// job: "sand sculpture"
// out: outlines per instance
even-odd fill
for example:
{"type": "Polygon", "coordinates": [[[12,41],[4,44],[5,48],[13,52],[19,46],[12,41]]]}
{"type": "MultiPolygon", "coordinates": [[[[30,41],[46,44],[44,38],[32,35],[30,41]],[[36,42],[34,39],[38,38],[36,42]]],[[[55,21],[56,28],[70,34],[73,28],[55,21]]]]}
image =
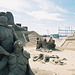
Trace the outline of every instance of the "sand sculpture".
{"type": "Polygon", "coordinates": [[[55,40],[51,39],[53,38],[51,36],[48,42],[47,41],[45,38],[44,41],[41,41],[37,40],[37,44],[36,49],[44,48],[45,49],[55,49],[56,45],[55,44],[55,40]]]}
{"type": "Polygon", "coordinates": [[[20,23],[15,23],[14,21],[14,17],[12,13],[10,12],[0,12],[0,16],[3,16],[7,17],[8,21],[7,19],[8,25],[9,25],[13,28],[14,28],[15,31],[18,37],[23,43],[24,46],[28,47],[33,46],[33,47],[36,46],[37,40],[36,38],[38,37],[38,38],[43,40],[43,39],[39,34],[34,31],[28,31],[28,27],[24,26],[26,27],[22,27],[20,23]]]}
{"type": "MultiPolygon", "coordinates": [[[[7,20],[8,25],[10,25],[12,29],[13,28],[15,31],[16,34],[16,33],[18,37],[23,43],[24,47],[27,39],[24,39],[25,38],[25,35],[23,35],[21,31],[27,31],[25,30],[26,29],[20,26],[21,24],[16,24],[14,23],[14,17],[13,14],[11,12],[0,12],[0,16],[5,16],[8,20],[7,20]]],[[[26,36],[27,36],[27,35],[26,36]]],[[[28,37],[27,38],[28,38],[28,37]]]]}
{"type": "Polygon", "coordinates": [[[28,62],[29,56],[26,52],[25,54],[23,52],[21,53],[25,55],[18,55],[22,58],[17,59],[19,58],[17,57],[16,56],[13,52],[14,52],[15,48],[16,50],[18,46],[20,49],[24,46],[21,47],[20,44],[21,46],[20,42],[18,42],[16,47],[14,48],[13,46],[16,40],[17,42],[18,38],[13,28],[7,25],[10,25],[8,24],[12,21],[9,20],[14,20],[13,19],[13,17],[11,17],[12,19],[8,20],[7,16],[6,17],[6,13],[2,12],[1,14],[0,12],[0,75],[12,75],[14,74],[10,72],[12,72],[12,67],[13,68],[14,68],[14,71],[13,71],[15,74],[14,75],[16,75],[16,73],[18,74],[19,75],[23,75],[27,75],[26,72],[29,73],[27,72],[32,73],[28,75],[33,75],[33,74],[30,70],[30,68],[28,62]],[[17,66],[15,67],[19,67],[20,65],[20,69],[15,72],[16,68],[14,67],[12,66],[15,65],[17,66]],[[15,61],[14,59],[11,59],[11,61],[9,64],[10,58],[12,55],[12,58],[14,58],[15,55],[15,59],[16,57],[15,61]],[[25,68],[21,66],[21,63],[24,65],[22,66],[26,65],[26,68],[28,69],[23,69],[25,68]],[[20,71],[22,68],[23,70],[22,69],[23,73],[21,74],[22,73],[19,74],[17,73],[20,71]],[[21,62],[20,59],[21,61],[21,59],[25,59],[25,60],[21,62]],[[13,57],[12,52],[14,55],[14,56],[13,57]],[[25,63],[25,61],[27,61],[26,64],[25,63]],[[9,21],[10,21],[10,22],[7,22],[9,21]],[[26,74],[23,74],[24,73],[26,74]]]}
{"type": "Polygon", "coordinates": [[[7,21],[8,25],[14,25],[14,18],[12,13],[10,12],[5,12],[7,13],[3,12],[0,12],[0,16],[4,16],[7,17],[8,20],[7,21]]]}
{"type": "Polygon", "coordinates": [[[7,75],[34,75],[30,68],[28,60],[30,58],[30,54],[27,52],[23,50],[23,46],[22,41],[18,40],[16,42],[15,40],[14,47],[14,52],[12,53],[11,54],[9,58],[8,65],[9,63],[9,74],[7,75]],[[14,62],[14,63],[13,64],[13,62],[14,62]]]}
{"type": "MultiPolygon", "coordinates": [[[[13,43],[14,43],[14,41],[16,41],[18,39],[17,36],[14,31],[11,27],[8,27],[7,18],[3,16],[0,16],[0,49],[3,50],[7,51],[8,53],[12,53],[14,49],[13,49],[13,43]]],[[[0,54],[0,60],[1,60],[1,62],[3,62],[3,63],[7,61],[2,59],[6,56],[2,54],[0,54]]],[[[7,74],[8,70],[5,69],[7,68],[7,64],[4,66],[4,69],[2,70],[4,74],[4,73],[7,74]],[[3,70],[4,70],[4,71],[3,70]]],[[[4,65],[2,64],[1,66],[4,65]]]]}
{"type": "Polygon", "coordinates": [[[60,48],[63,49],[75,50],[75,33],[72,35],[70,35],[65,38],[61,43],[61,44],[60,48]]]}
{"type": "Polygon", "coordinates": [[[35,62],[36,61],[41,61],[43,63],[49,62],[56,65],[66,65],[66,63],[64,61],[68,60],[66,58],[62,58],[62,59],[57,55],[51,55],[39,54],[37,57],[37,55],[33,57],[33,61],[35,62]]]}

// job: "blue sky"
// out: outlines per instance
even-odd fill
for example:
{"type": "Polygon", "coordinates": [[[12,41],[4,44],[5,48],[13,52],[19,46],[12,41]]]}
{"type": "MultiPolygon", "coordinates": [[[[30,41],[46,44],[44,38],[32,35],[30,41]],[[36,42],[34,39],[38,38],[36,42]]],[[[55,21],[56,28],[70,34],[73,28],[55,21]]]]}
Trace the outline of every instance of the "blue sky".
{"type": "Polygon", "coordinates": [[[23,27],[24,26],[27,26],[30,32],[31,31],[35,31],[39,33],[40,34],[48,34],[47,30],[48,32],[49,30],[49,34],[58,33],[58,27],[75,27],[75,0],[0,0],[0,12],[5,11],[3,12],[9,11],[13,13],[15,21],[15,23],[21,23],[23,27]]]}

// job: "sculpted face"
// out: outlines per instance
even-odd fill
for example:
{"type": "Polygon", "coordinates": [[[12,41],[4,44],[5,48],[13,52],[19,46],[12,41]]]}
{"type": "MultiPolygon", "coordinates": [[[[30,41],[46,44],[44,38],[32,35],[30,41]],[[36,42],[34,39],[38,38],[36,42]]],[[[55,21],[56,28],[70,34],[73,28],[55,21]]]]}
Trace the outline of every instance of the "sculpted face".
{"type": "Polygon", "coordinates": [[[14,46],[17,47],[23,47],[22,41],[18,40],[19,41],[15,41],[14,46]]]}
{"type": "Polygon", "coordinates": [[[14,47],[16,51],[18,48],[18,51],[22,50],[23,46],[22,41],[18,40],[16,42],[15,40],[14,47]]]}
{"type": "Polygon", "coordinates": [[[3,25],[8,25],[7,22],[8,18],[7,20],[7,17],[3,16],[0,16],[0,23],[3,25]]]}

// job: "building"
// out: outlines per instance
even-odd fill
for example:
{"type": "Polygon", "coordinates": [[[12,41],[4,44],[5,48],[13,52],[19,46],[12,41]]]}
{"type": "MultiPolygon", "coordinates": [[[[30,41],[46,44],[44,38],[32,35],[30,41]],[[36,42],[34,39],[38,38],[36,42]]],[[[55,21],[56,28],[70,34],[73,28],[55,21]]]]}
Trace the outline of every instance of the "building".
{"type": "Polygon", "coordinates": [[[59,39],[63,39],[70,35],[74,34],[75,30],[75,28],[73,27],[69,27],[61,28],[59,27],[58,29],[59,39]]]}

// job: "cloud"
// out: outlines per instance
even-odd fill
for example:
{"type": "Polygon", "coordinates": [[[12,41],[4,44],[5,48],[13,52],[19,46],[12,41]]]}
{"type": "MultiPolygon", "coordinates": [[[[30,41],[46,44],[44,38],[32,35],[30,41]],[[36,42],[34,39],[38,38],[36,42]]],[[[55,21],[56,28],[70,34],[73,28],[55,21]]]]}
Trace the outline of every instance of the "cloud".
{"type": "Polygon", "coordinates": [[[0,0],[0,8],[3,8],[12,10],[19,11],[23,11],[23,8],[30,8],[31,7],[30,3],[26,0],[0,0]]]}
{"type": "Polygon", "coordinates": [[[27,14],[39,20],[45,20],[43,19],[47,20],[51,20],[60,21],[64,21],[66,19],[57,18],[61,16],[61,14],[57,13],[49,13],[45,11],[33,11],[31,12],[26,12],[27,14]]]}
{"type": "Polygon", "coordinates": [[[57,10],[63,12],[68,13],[68,11],[67,10],[62,8],[58,6],[56,6],[57,10]]]}
{"type": "Polygon", "coordinates": [[[32,1],[24,0],[0,0],[0,8],[4,8],[8,10],[20,11],[25,12],[23,11],[28,10],[37,9],[34,7],[37,7],[39,11],[41,8],[42,10],[47,11],[54,12],[55,11],[68,12],[68,11],[62,8],[57,5],[53,4],[55,3],[48,0],[30,0],[32,1]],[[36,6],[35,4],[36,1],[36,6]]]}
{"type": "Polygon", "coordinates": [[[36,6],[44,10],[47,10],[49,6],[48,2],[45,0],[33,0],[38,3],[40,4],[36,4],[39,6],[36,6]]]}
{"type": "Polygon", "coordinates": [[[32,0],[38,3],[38,7],[42,9],[42,10],[46,10],[55,11],[66,12],[66,13],[69,12],[65,9],[64,9],[61,7],[57,5],[55,5],[55,3],[48,0],[32,0]]]}
{"type": "Polygon", "coordinates": [[[73,13],[74,14],[75,16],[75,13],[73,13]]]}
{"type": "Polygon", "coordinates": [[[14,14],[14,17],[21,18],[22,18],[22,16],[17,14],[14,14]]]}

